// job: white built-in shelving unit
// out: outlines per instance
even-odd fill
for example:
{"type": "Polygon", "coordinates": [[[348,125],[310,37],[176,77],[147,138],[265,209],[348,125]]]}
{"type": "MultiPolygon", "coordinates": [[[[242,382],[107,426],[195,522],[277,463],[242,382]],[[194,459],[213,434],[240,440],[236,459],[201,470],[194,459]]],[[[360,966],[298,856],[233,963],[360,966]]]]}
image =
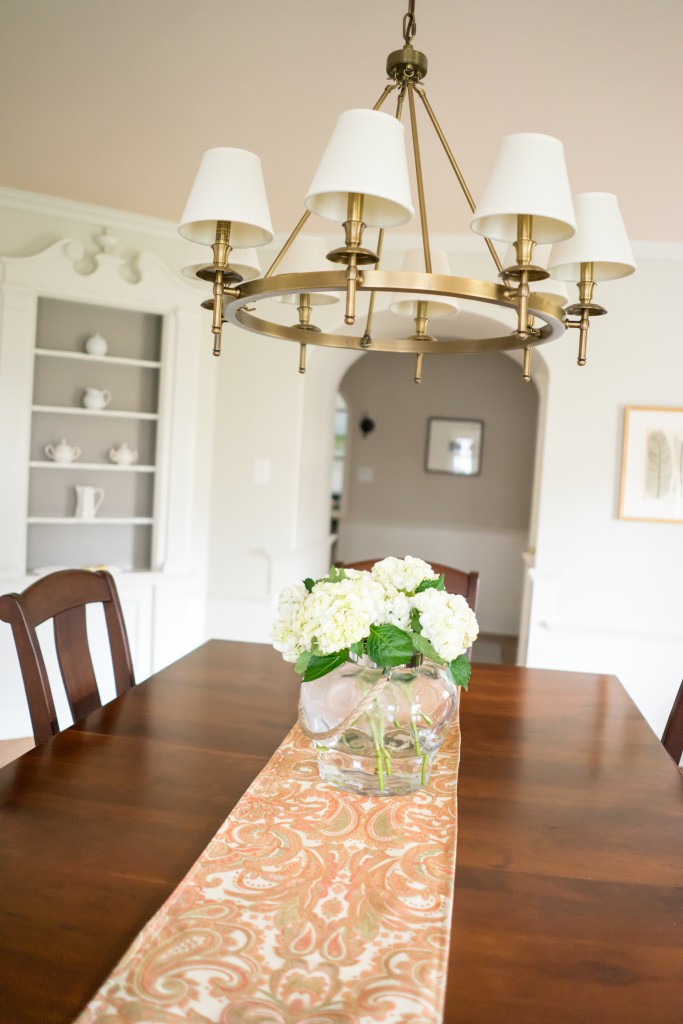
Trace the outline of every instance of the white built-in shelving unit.
{"type": "MultiPolygon", "coordinates": [[[[0,258],[0,463],[3,477],[0,495],[0,593],[24,588],[41,573],[60,567],[105,566],[113,568],[122,600],[139,680],[202,641],[205,606],[209,476],[202,470],[210,447],[214,384],[202,340],[206,326],[195,289],[159,257],[121,244],[122,257],[105,247],[97,251],[97,232],[94,245],[66,238],[33,255],[0,258]],[[76,517],[78,488],[92,486],[105,495],[91,518],[76,517]],[[63,440],[81,452],[72,462],[52,462],[45,450],[63,440]],[[90,388],[112,392],[105,409],[85,408],[83,395],[90,388]],[[139,454],[131,464],[113,463],[110,452],[124,444],[139,454]],[[106,354],[87,353],[85,343],[95,333],[107,340],[106,354]]],[[[15,669],[0,635],[0,671],[7,687],[15,669]]],[[[24,735],[12,718],[12,696],[4,705],[5,735],[24,735]]],[[[25,715],[24,701],[17,699],[17,716],[25,715]]]]}

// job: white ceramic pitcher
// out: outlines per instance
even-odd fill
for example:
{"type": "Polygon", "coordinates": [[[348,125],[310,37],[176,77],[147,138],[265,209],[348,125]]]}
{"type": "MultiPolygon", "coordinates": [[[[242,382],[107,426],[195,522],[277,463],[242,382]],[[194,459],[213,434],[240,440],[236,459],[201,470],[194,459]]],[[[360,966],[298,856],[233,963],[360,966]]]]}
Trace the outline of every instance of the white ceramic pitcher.
{"type": "Polygon", "coordinates": [[[97,512],[104,498],[105,494],[104,490],[100,487],[81,485],[75,486],[76,496],[76,503],[75,518],[90,519],[95,518],[97,512]]]}
{"type": "Polygon", "coordinates": [[[85,389],[82,401],[85,407],[92,410],[100,410],[105,408],[111,400],[112,396],[111,392],[107,389],[101,389],[89,387],[85,389]]]}

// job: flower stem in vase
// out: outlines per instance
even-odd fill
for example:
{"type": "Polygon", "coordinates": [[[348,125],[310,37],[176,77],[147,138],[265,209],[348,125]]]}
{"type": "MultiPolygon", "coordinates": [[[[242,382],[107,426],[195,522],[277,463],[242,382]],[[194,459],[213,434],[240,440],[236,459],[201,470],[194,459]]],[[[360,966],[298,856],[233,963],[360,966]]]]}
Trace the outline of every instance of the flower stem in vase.
{"type": "Polygon", "coordinates": [[[416,708],[412,682],[407,684],[407,691],[411,728],[416,755],[422,755],[417,724],[416,708]]]}

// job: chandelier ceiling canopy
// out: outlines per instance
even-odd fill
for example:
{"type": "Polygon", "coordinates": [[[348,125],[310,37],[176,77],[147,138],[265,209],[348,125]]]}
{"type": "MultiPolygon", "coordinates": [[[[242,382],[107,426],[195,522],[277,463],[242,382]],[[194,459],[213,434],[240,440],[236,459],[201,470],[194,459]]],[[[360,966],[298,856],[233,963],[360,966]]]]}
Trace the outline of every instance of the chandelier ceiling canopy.
{"type": "Polygon", "coordinates": [[[519,133],[504,137],[481,201],[476,205],[425,92],[428,57],[414,48],[415,0],[411,0],[403,22],[404,47],[389,54],[386,66],[389,81],[373,109],[350,109],[341,114],[306,194],[306,210],[263,277],[255,277],[254,248],[271,243],[273,233],[259,157],[244,150],[224,147],[205,151],[182,218],[180,235],[211,248],[212,258],[183,270],[213,284],[213,297],[201,304],[213,311],[214,355],[220,355],[222,324],[227,322],[258,333],[300,344],[300,372],[305,372],[307,344],[350,349],[415,353],[415,382],[421,381],[423,355],[434,354],[522,350],[524,379],[529,381],[531,348],[563,336],[569,327],[579,330],[578,364],[585,365],[589,319],[607,311],[592,300],[596,283],[632,274],[636,267],[615,196],[601,191],[571,195],[562,142],[545,134],[519,133]],[[495,267],[496,281],[451,276],[446,252],[431,248],[415,97],[423,107],[473,215],[471,230],[484,238],[495,267]],[[407,107],[421,236],[420,249],[406,253],[401,271],[382,269],[381,260],[385,230],[405,224],[414,216],[403,115],[407,107]],[[467,337],[457,331],[459,299],[488,311],[493,307],[514,312],[514,327],[488,337],[467,337]],[[390,309],[410,323],[403,338],[372,337],[375,300],[379,293],[389,293],[390,309]],[[344,299],[344,326],[336,333],[323,332],[311,322],[314,306],[344,299]],[[343,226],[343,243],[327,253],[324,239],[302,233],[311,214],[343,226]],[[268,320],[268,298],[296,304],[299,319],[291,326],[268,320]],[[429,321],[449,317],[448,337],[429,335],[429,321]],[[568,303],[564,287],[546,280],[550,277],[578,285],[577,301],[568,303]],[[537,258],[536,245],[550,247],[546,268],[537,258]],[[509,243],[505,267],[493,242],[509,243]],[[396,101],[393,115],[381,109],[391,95],[396,101]],[[358,295],[370,299],[360,315],[358,295]],[[378,229],[373,243],[367,241],[365,231],[378,229]]]}

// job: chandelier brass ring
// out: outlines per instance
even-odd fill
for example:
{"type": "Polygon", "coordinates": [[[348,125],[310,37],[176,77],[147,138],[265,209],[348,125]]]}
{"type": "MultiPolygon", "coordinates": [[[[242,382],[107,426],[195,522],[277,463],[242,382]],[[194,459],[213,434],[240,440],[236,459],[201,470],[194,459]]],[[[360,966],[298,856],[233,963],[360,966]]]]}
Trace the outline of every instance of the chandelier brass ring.
{"type": "MultiPolygon", "coordinates": [[[[362,335],[343,335],[308,331],[296,325],[292,326],[272,322],[254,314],[248,307],[265,299],[274,299],[282,295],[322,292],[345,292],[346,276],[342,270],[276,275],[251,281],[240,286],[238,296],[225,295],[223,313],[227,321],[250,331],[275,338],[313,345],[340,348],[389,352],[443,354],[503,351],[535,347],[563,336],[567,326],[565,314],[558,297],[531,291],[529,297],[528,312],[542,322],[524,341],[518,337],[514,328],[507,334],[496,337],[474,339],[453,337],[445,339],[415,338],[388,339],[375,337],[368,343],[362,335]]],[[[360,272],[357,289],[359,293],[396,292],[434,297],[445,296],[478,301],[517,312],[514,290],[493,282],[424,273],[376,270],[360,272]]]]}

